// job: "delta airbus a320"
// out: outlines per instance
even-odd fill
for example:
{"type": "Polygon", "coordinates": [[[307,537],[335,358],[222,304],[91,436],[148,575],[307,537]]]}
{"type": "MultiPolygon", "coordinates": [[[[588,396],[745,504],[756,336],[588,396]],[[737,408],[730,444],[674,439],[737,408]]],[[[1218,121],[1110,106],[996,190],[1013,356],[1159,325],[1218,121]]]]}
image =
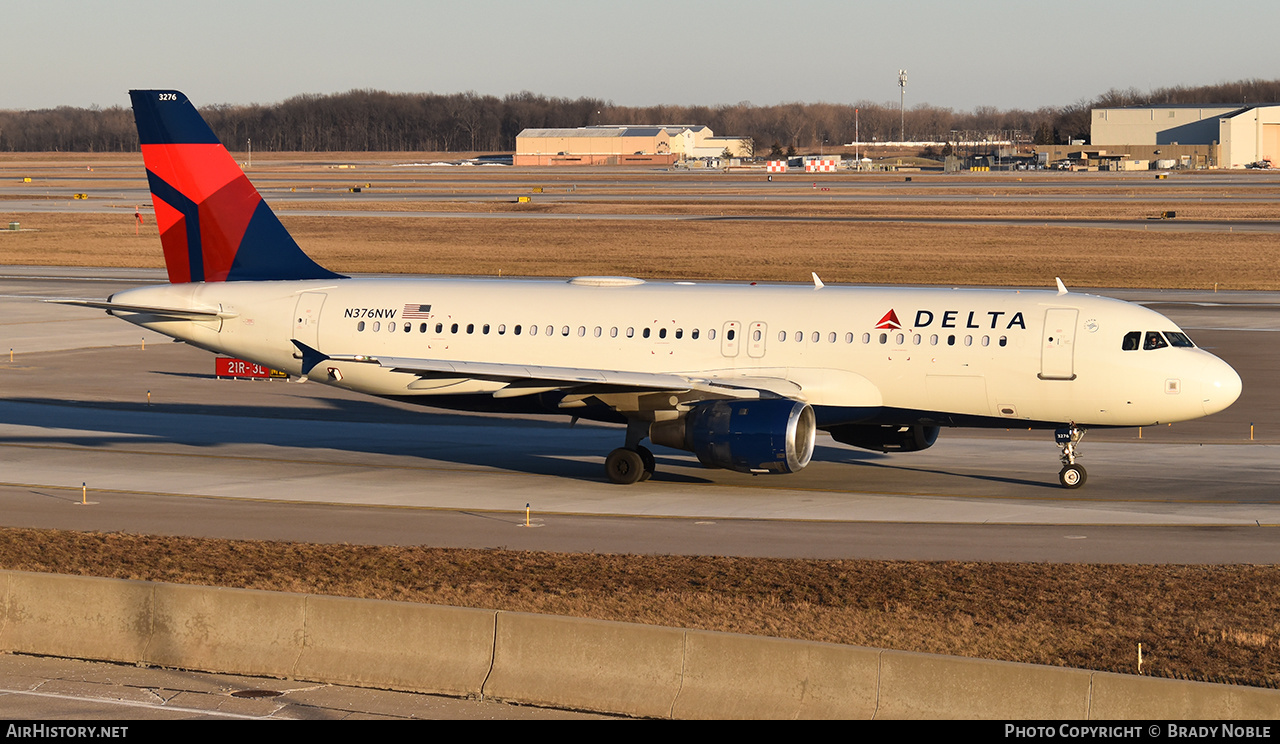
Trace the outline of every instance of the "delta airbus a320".
{"type": "Polygon", "coordinates": [[[106,300],[78,302],[203,349],[229,354],[321,383],[391,399],[453,409],[560,414],[626,425],[624,443],[605,458],[606,475],[615,483],[635,483],[654,474],[654,457],[643,441],[694,453],[704,466],[753,473],[793,473],[809,464],[818,429],[847,445],[885,452],[911,452],[932,446],[942,427],[1031,427],[1055,430],[1061,453],[1060,483],[1070,489],[1086,482],[1076,448],[1086,426],[1142,426],[1197,418],[1225,409],[1241,394],[1241,379],[1229,365],[1195,345],[1171,320],[1142,306],[1065,290],[1030,291],[824,286],[815,274],[812,284],[787,286],[657,283],[621,276],[592,276],[561,280],[425,278],[351,279],[322,268],[303,253],[183,93],[140,89],[131,95],[170,284],[118,292],[106,300]]]}

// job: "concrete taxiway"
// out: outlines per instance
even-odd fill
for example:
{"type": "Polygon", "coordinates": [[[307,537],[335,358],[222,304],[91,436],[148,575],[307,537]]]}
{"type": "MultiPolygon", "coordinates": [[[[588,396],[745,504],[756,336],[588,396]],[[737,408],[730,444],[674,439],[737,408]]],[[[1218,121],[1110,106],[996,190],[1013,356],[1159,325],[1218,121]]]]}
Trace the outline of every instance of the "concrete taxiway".
{"type": "Polygon", "coordinates": [[[921,453],[885,455],[846,448],[822,436],[813,464],[793,476],[759,477],[702,469],[688,453],[658,449],[659,474],[647,483],[622,488],[603,481],[603,456],[621,441],[621,430],[549,417],[509,418],[453,413],[387,403],[310,383],[215,380],[212,356],[93,311],[38,302],[40,298],[103,297],[119,289],[164,280],[161,271],[6,267],[0,274],[0,455],[3,460],[0,524],[251,538],[581,551],[699,553],[776,556],[1148,562],[1274,562],[1280,554],[1280,399],[1269,384],[1280,357],[1274,332],[1280,329],[1280,294],[1119,291],[1110,294],[1152,305],[1238,369],[1245,394],[1234,407],[1209,419],[1153,429],[1090,432],[1082,445],[1090,482],[1077,492],[1057,486],[1057,452],[1049,432],[946,430],[936,446],[921,453]]]}
{"type": "Polygon", "coordinates": [[[81,720],[120,722],[104,735],[126,739],[153,730],[130,722],[190,720],[535,720],[599,720],[613,717],[594,714],[320,683],[217,674],[70,659],[4,654],[0,656],[0,717],[10,720],[44,721],[47,731],[60,725],[54,721],[81,720]]]}

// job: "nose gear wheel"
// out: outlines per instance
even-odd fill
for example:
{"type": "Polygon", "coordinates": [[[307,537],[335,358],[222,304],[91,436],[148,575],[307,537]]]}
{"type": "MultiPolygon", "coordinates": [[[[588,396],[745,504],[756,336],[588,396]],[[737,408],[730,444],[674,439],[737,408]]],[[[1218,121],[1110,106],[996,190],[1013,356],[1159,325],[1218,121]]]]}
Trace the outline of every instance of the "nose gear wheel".
{"type": "Polygon", "coordinates": [[[1059,480],[1061,485],[1066,488],[1073,489],[1081,487],[1086,482],[1087,473],[1083,466],[1079,465],[1076,461],[1079,456],[1078,444],[1086,432],[1084,428],[1076,426],[1073,421],[1067,427],[1055,430],[1055,440],[1062,451],[1061,459],[1063,467],[1059,474],[1059,480]]]}

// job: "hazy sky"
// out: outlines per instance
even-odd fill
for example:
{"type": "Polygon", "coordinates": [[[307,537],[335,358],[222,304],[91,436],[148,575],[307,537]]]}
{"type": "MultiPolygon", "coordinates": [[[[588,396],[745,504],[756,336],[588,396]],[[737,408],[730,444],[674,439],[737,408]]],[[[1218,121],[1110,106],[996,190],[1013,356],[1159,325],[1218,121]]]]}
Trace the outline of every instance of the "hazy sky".
{"type": "Polygon", "coordinates": [[[811,102],[898,102],[897,71],[908,70],[907,106],[924,103],[966,111],[986,105],[1007,109],[1069,104],[1117,88],[1208,84],[1247,78],[1276,79],[1280,70],[1274,39],[1280,28],[1280,4],[1272,0],[1142,2],[1087,0],[1040,2],[1006,0],[858,2],[851,0],[689,0],[678,2],[555,0],[440,2],[397,0],[278,2],[272,0],[201,2],[126,0],[107,2],[44,0],[6,4],[0,27],[0,109],[127,105],[129,88],[177,88],[198,104],[274,102],[302,93],[335,93],[361,87],[401,92],[505,94],[525,90],[550,96],[601,98],[622,105],[811,102]]]}

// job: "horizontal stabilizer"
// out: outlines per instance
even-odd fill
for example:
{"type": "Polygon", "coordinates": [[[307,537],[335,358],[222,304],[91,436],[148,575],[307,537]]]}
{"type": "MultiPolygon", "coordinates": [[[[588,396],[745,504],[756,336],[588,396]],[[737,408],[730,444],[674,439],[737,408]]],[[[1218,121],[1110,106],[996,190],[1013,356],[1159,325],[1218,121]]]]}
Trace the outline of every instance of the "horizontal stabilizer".
{"type": "Polygon", "coordinates": [[[102,309],[113,315],[117,312],[134,313],[152,315],[179,320],[190,320],[194,321],[205,320],[226,319],[238,317],[237,313],[218,310],[203,310],[188,308],[175,308],[117,303],[108,301],[90,300],[45,300],[51,303],[102,309]]]}

